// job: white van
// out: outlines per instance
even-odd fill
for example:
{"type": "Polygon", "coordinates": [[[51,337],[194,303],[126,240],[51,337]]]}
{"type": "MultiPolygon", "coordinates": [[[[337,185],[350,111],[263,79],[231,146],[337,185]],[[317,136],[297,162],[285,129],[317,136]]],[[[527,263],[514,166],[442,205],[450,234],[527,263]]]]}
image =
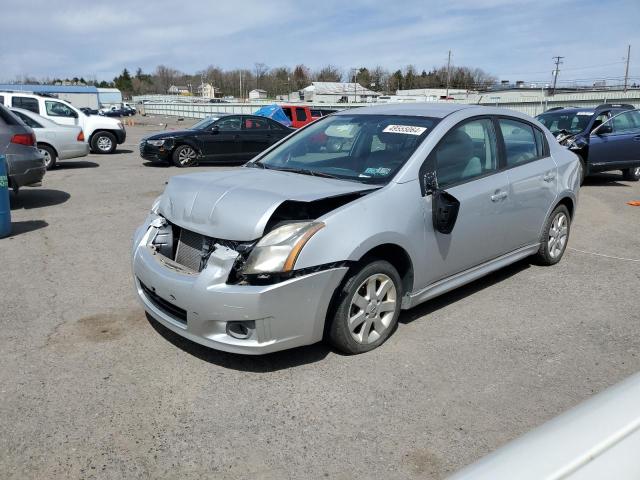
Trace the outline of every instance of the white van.
{"type": "Polygon", "coordinates": [[[0,103],[7,107],[20,108],[29,110],[57,123],[63,125],[76,125],[81,127],[91,148],[92,152],[103,154],[114,152],[118,144],[124,143],[126,136],[126,132],[122,123],[116,119],[102,116],[87,115],[69,103],[52,96],[18,91],[0,91],[0,103]]]}

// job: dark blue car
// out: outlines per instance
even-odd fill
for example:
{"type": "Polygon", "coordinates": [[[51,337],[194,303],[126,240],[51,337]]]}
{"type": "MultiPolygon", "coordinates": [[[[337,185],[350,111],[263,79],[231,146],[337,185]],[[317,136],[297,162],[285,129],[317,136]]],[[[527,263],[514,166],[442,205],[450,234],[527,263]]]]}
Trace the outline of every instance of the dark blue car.
{"type": "Polygon", "coordinates": [[[578,155],[582,162],[582,172],[583,178],[591,173],[615,170],[622,170],[625,180],[634,181],[640,180],[640,112],[630,105],[616,104],[604,104],[594,108],[580,108],[576,107],[554,108],[536,117],[542,123],[552,132],[559,142],[578,155]]]}

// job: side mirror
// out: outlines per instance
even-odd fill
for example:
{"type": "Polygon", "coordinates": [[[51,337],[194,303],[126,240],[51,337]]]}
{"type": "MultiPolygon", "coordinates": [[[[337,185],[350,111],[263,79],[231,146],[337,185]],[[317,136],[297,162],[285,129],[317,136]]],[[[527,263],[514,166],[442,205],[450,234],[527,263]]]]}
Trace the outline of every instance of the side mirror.
{"type": "Polygon", "coordinates": [[[595,129],[592,133],[596,135],[602,135],[614,133],[612,128],[611,123],[605,123],[595,129]]]}
{"type": "Polygon", "coordinates": [[[445,234],[450,234],[454,228],[459,210],[460,204],[458,200],[450,194],[442,190],[437,190],[432,195],[432,216],[433,226],[436,231],[445,234]]]}
{"type": "Polygon", "coordinates": [[[211,127],[211,133],[214,134],[218,134],[219,132],[219,126],[215,125],[211,127]]]}

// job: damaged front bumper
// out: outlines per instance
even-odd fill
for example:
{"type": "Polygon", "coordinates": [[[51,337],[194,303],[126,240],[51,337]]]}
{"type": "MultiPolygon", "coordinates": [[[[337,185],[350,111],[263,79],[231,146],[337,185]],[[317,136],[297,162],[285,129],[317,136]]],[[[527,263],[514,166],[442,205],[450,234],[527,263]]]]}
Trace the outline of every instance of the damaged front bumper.
{"type": "Polygon", "coordinates": [[[208,347],[234,353],[263,354],[318,342],[322,339],[326,314],[331,298],[345,275],[347,267],[338,267],[294,277],[279,283],[262,285],[228,284],[227,280],[238,254],[229,248],[218,246],[211,254],[204,269],[200,272],[191,271],[156,252],[150,244],[156,232],[154,227],[143,227],[136,232],[133,255],[133,270],[137,294],[147,312],[161,324],[183,337],[208,347]],[[242,339],[229,328],[234,325],[241,325],[246,334],[242,339]]]}

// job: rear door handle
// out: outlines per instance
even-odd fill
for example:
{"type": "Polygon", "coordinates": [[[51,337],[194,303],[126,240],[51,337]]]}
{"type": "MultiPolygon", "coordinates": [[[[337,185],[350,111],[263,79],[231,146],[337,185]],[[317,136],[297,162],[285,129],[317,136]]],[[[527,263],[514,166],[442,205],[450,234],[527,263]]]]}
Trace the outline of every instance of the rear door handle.
{"type": "Polygon", "coordinates": [[[508,196],[507,192],[503,191],[503,192],[496,193],[490,196],[492,202],[497,202],[504,199],[508,196]]]}
{"type": "Polygon", "coordinates": [[[550,182],[554,180],[556,176],[555,173],[548,173],[543,176],[543,180],[546,182],[550,182]]]}

